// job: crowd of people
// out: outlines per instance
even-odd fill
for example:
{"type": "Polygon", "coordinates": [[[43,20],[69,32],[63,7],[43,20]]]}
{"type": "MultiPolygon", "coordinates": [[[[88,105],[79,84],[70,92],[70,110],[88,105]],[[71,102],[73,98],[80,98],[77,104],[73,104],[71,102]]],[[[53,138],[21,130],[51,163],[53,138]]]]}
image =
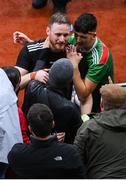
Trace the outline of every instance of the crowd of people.
{"type": "MultiPolygon", "coordinates": [[[[114,84],[114,70],[112,54],[110,50],[97,36],[97,18],[91,13],[83,13],[76,19],[73,25],[73,31],[71,35],[71,23],[68,17],[64,12],[60,10],[52,15],[49,20],[46,30],[47,37],[36,41],[31,39],[23,33],[17,31],[13,34],[14,42],[22,44],[23,46],[17,58],[15,66],[5,67],[0,68],[0,79],[2,83],[0,90],[0,96],[1,100],[0,107],[0,178],[6,178],[8,169],[13,172],[15,178],[33,178],[74,179],[93,178],[98,179],[109,178],[126,178],[126,148],[125,144],[126,112],[126,89],[114,84]],[[25,90],[23,105],[21,109],[17,105],[17,97],[21,88],[25,90]],[[82,118],[85,114],[89,116],[87,122],[82,118]]],[[[42,7],[46,5],[47,0],[32,1],[34,7],[37,8],[36,3],[42,7]]],[[[64,1],[64,10],[68,1],[64,1]]],[[[55,2],[62,3],[59,1],[53,1],[56,8],[55,2]]]]}

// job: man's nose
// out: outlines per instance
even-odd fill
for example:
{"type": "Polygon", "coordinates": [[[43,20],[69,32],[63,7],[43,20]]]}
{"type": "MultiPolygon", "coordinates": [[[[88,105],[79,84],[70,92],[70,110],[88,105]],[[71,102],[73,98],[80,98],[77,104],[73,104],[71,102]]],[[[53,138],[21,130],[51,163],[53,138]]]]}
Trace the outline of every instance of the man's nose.
{"type": "Polygon", "coordinates": [[[60,36],[59,40],[62,42],[66,41],[65,40],[65,38],[62,34],[62,36],[60,36]]]}

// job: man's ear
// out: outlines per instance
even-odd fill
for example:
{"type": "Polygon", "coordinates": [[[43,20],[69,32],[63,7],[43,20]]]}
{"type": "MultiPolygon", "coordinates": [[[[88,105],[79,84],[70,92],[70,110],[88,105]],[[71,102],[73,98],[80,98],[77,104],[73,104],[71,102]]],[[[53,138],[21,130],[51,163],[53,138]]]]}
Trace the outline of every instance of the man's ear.
{"type": "Polygon", "coordinates": [[[94,40],[96,37],[96,33],[93,33],[93,36],[92,36],[94,40]]]}
{"type": "Polygon", "coordinates": [[[47,36],[51,35],[50,34],[50,29],[47,25],[46,32],[47,36]]]}

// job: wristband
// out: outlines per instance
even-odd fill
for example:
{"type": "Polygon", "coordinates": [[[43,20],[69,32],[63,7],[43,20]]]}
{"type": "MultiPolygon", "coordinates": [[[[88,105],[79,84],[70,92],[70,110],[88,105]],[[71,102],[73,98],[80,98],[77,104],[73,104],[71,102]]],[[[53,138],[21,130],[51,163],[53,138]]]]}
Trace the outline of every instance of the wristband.
{"type": "Polygon", "coordinates": [[[31,73],[30,74],[30,78],[31,80],[35,80],[35,77],[37,72],[33,72],[31,73]]]}

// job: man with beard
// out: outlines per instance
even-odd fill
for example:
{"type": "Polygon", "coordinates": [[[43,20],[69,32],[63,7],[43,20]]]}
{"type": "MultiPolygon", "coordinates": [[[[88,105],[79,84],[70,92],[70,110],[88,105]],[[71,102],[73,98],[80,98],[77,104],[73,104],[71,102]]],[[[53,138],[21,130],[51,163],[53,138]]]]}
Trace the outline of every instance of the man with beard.
{"type": "MultiPolygon", "coordinates": [[[[100,112],[100,99],[101,97],[99,91],[101,85],[108,83],[108,79],[109,75],[113,81],[113,62],[111,53],[109,49],[96,35],[97,24],[97,20],[95,16],[93,14],[89,13],[84,13],[77,18],[74,24],[74,34],[69,38],[68,39],[69,44],[73,44],[76,45],[76,49],[74,46],[70,46],[67,48],[67,58],[71,60],[71,61],[74,66],[74,76],[73,81],[75,88],[76,91],[80,101],[81,107],[81,113],[100,112]],[[91,94],[93,94],[93,106],[92,108],[92,103],[91,94]],[[81,52],[81,54],[79,53],[77,52],[81,52]]],[[[26,36],[20,34],[24,40],[32,41],[26,36]]],[[[18,39],[18,37],[17,39],[15,35],[14,39],[17,43],[18,39]]],[[[39,61],[37,61],[38,66],[40,67],[39,61]]],[[[20,38],[19,36],[19,40],[20,42],[20,38]]],[[[40,58],[43,59],[45,58],[40,58]]]]}
{"type": "MultiPolygon", "coordinates": [[[[44,83],[48,82],[48,70],[55,61],[60,58],[66,57],[66,54],[64,50],[66,43],[67,45],[68,36],[70,32],[70,22],[68,18],[65,14],[59,13],[55,13],[57,14],[52,15],[49,21],[48,25],[46,29],[47,36],[46,40],[41,40],[33,42],[34,41],[30,40],[31,42],[30,43],[26,43],[19,54],[17,59],[16,66],[20,72],[22,77],[21,79],[20,88],[24,88],[30,80],[36,79],[44,83]]],[[[17,32],[17,42],[19,37],[17,32]]]]}

